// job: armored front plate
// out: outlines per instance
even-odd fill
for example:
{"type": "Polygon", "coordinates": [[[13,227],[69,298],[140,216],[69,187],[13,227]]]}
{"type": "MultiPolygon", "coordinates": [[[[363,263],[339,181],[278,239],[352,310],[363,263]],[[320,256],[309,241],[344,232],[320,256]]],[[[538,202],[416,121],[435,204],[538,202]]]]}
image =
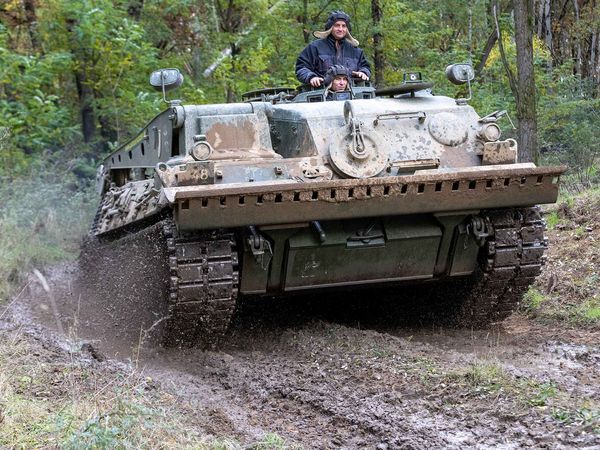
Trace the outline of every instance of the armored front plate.
{"type": "Polygon", "coordinates": [[[426,279],[432,277],[442,232],[439,225],[431,219],[417,216],[412,218],[400,217],[388,217],[383,220],[375,219],[340,223],[330,222],[321,224],[327,236],[325,243],[318,242],[316,234],[307,229],[291,237],[288,241],[285,291],[311,288],[385,281],[426,279]]]}

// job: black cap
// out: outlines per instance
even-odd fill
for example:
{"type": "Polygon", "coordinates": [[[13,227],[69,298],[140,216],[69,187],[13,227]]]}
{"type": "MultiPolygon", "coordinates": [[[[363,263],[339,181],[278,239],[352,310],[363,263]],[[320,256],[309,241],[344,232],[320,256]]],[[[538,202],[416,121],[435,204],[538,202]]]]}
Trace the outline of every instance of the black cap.
{"type": "Polygon", "coordinates": [[[325,31],[331,28],[336,21],[342,20],[346,23],[348,30],[351,31],[350,16],[341,10],[337,10],[332,12],[329,16],[325,25],[325,31]]]}

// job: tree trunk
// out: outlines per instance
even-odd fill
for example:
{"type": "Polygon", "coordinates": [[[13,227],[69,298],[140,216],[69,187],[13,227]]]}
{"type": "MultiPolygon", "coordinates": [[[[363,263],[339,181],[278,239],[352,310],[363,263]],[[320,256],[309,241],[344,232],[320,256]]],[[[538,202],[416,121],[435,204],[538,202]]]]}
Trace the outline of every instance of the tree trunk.
{"type": "MultiPolygon", "coordinates": [[[[581,79],[582,75],[582,55],[581,42],[578,35],[575,39],[575,71],[577,76],[581,79]]],[[[580,16],[578,0],[573,0],[575,27],[578,27],[580,18],[580,16]]]]}
{"type": "MultiPolygon", "coordinates": [[[[544,13],[545,21],[545,29],[544,40],[549,50],[552,56],[554,52],[553,41],[552,23],[551,8],[551,0],[543,0],[545,5],[544,13]]],[[[555,58],[550,57],[551,65],[554,59],[555,58]]]]}
{"type": "MultiPolygon", "coordinates": [[[[74,74],[78,96],[81,119],[81,129],[84,141],[87,143],[91,142],[94,136],[96,127],[96,122],[95,113],[93,105],[94,101],[94,95],[93,90],[88,82],[85,70],[85,63],[86,59],[82,52],[81,48],[75,44],[77,39],[73,36],[72,37],[74,43],[71,51],[76,61],[79,61],[79,66],[75,67],[74,74]]],[[[72,36],[77,21],[69,19],[67,22],[67,30],[72,36]]]]}
{"type": "Polygon", "coordinates": [[[27,26],[28,32],[30,39],[32,49],[35,51],[39,50],[40,46],[38,34],[37,29],[37,20],[36,9],[34,0],[24,0],[23,5],[27,26]]]}
{"type": "Polygon", "coordinates": [[[384,78],[384,72],[385,58],[383,50],[383,36],[381,30],[381,21],[382,11],[379,0],[371,0],[371,11],[374,29],[375,31],[373,35],[374,49],[374,62],[375,84],[376,87],[383,87],[385,83],[384,78]]]}
{"type": "Polygon", "coordinates": [[[483,69],[492,50],[497,42],[498,34],[496,30],[495,30],[490,33],[487,40],[486,44],[482,52],[480,61],[477,64],[475,68],[476,77],[479,78],[483,69]]]}
{"type": "Polygon", "coordinates": [[[497,0],[493,0],[492,5],[493,14],[497,36],[498,47],[502,63],[508,78],[511,91],[518,105],[519,92],[516,80],[508,62],[504,48],[501,29],[499,23],[498,15],[499,15],[498,3],[497,0]]]}
{"type": "Polygon", "coordinates": [[[309,43],[310,32],[308,28],[308,0],[303,0],[303,4],[302,23],[303,27],[302,28],[304,41],[306,45],[307,44],[309,43]]]}
{"type": "Polygon", "coordinates": [[[519,125],[518,131],[519,151],[519,162],[537,162],[538,156],[536,98],[533,58],[533,33],[534,9],[533,0],[513,0],[513,5],[515,25],[515,37],[517,60],[517,88],[519,93],[516,106],[519,125]]]}
{"type": "MultiPolygon", "coordinates": [[[[553,43],[551,17],[551,0],[539,0],[539,7],[537,19],[537,34],[538,38],[544,41],[552,56],[553,50],[553,43]]],[[[553,64],[553,58],[550,58],[550,68],[553,64]]]]}
{"type": "Polygon", "coordinates": [[[85,71],[79,68],[75,73],[75,78],[79,100],[81,119],[81,126],[84,142],[88,143],[92,141],[95,133],[95,116],[93,106],[93,93],[92,89],[87,82],[85,71]]]}

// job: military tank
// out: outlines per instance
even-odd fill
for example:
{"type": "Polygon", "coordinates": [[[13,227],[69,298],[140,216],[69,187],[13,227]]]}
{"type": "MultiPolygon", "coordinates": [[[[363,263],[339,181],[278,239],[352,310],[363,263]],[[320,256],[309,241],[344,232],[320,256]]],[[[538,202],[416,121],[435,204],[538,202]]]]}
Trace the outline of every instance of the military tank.
{"type": "MultiPolygon", "coordinates": [[[[131,238],[151,226],[159,226],[167,249],[163,263],[171,278],[165,301],[168,307],[166,340],[173,346],[198,340],[214,345],[227,330],[240,295],[284,296],[293,293],[357,285],[428,284],[446,297],[447,312],[458,325],[481,326],[506,318],[517,306],[522,295],[539,273],[547,246],[542,219],[537,205],[556,202],[562,167],[541,167],[517,160],[517,141],[503,139],[497,122],[504,112],[499,111],[480,117],[465,99],[431,95],[431,84],[422,80],[419,73],[409,73],[401,85],[377,90],[366,83],[357,83],[346,92],[332,94],[325,89],[266,89],[247,94],[245,102],[230,104],[185,105],[174,99],[133,138],[106,158],[98,169],[98,190],[102,200],[92,226],[92,235],[103,241],[119,242],[126,235],[123,245],[131,245],[131,238]],[[453,281],[458,288],[447,290],[444,283],[453,281]]],[[[164,94],[182,83],[182,76],[177,69],[162,69],[151,74],[150,83],[164,94]]],[[[449,81],[470,84],[474,73],[469,65],[455,64],[446,69],[449,81]]]]}

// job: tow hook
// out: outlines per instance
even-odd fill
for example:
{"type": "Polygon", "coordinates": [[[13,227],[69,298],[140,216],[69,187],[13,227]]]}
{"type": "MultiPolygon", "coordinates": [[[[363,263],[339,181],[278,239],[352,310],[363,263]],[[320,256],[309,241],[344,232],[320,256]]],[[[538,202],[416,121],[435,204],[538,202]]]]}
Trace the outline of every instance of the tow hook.
{"type": "Polygon", "coordinates": [[[260,264],[263,270],[267,270],[273,255],[271,244],[268,239],[265,238],[257,232],[255,226],[247,226],[249,235],[247,241],[248,246],[256,262],[260,264]]]}
{"type": "Polygon", "coordinates": [[[478,246],[481,247],[485,244],[486,240],[491,234],[493,231],[491,225],[488,220],[478,216],[472,216],[467,226],[468,233],[472,234],[478,246]]]}

